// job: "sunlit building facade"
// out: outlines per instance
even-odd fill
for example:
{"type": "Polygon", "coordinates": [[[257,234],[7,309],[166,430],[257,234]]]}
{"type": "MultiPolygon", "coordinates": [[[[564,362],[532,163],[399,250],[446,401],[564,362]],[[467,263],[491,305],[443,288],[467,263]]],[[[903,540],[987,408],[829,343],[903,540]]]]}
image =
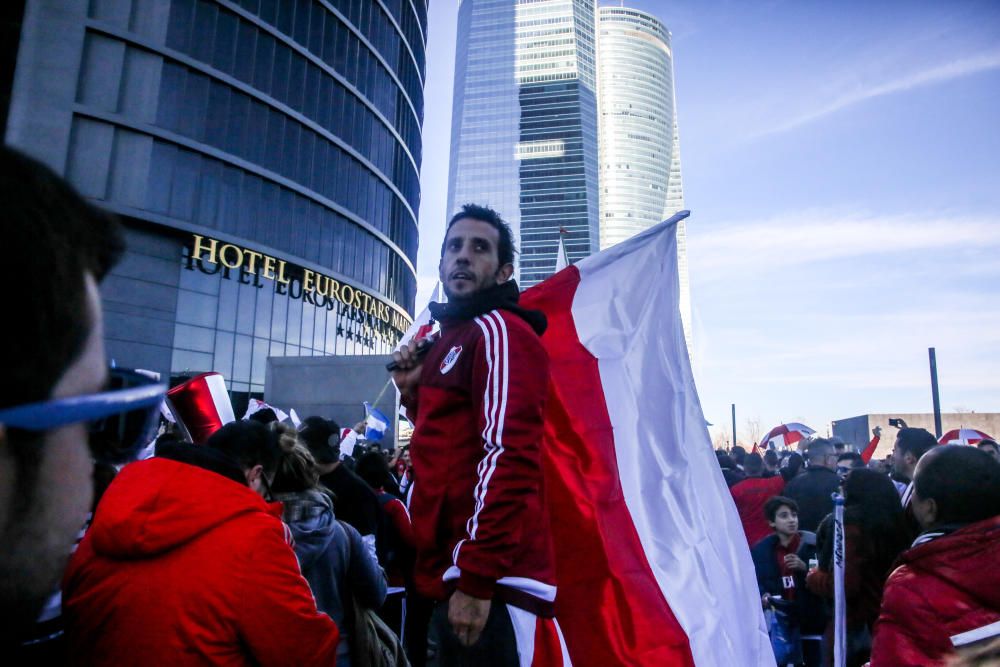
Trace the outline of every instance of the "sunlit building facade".
{"type": "Polygon", "coordinates": [[[452,211],[469,202],[487,204],[498,210],[513,226],[520,251],[516,274],[522,287],[529,287],[554,273],[561,228],[570,262],[578,260],[598,250],[596,49],[595,36],[596,7],[593,0],[462,0],[459,10],[448,201],[452,211]]]}
{"type": "Polygon", "coordinates": [[[120,365],[153,369],[175,380],[202,371],[220,371],[236,399],[262,393],[267,357],[387,353],[406,329],[414,304],[427,20],[425,0],[117,0],[25,0],[16,57],[6,116],[5,139],[65,175],[85,197],[120,216],[127,227],[129,251],[102,287],[110,354],[120,365]]]}
{"type": "MultiPolygon", "coordinates": [[[[610,247],[656,224],[684,208],[671,36],[665,26],[653,14],[625,7],[606,6],[600,8],[598,17],[599,61],[600,193],[600,245],[602,249],[610,247]]],[[[678,229],[678,264],[680,272],[680,306],[688,348],[691,344],[691,309],[687,268],[685,223],[681,222],[678,229]]]]}

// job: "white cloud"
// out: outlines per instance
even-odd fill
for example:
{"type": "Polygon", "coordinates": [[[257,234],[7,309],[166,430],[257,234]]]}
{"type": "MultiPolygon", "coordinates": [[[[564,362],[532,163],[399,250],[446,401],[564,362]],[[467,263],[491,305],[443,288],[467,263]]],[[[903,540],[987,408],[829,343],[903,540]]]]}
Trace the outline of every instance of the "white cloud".
{"type": "MultiPolygon", "coordinates": [[[[688,247],[693,276],[709,281],[727,279],[735,273],[750,271],[786,270],[813,262],[926,250],[939,259],[949,252],[978,251],[988,248],[1000,249],[1000,217],[954,217],[936,214],[880,216],[824,210],[807,210],[760,219],[741,220],[714,224],[710,223],[693,224],[688,226],[690,241],[688,247]]],[[[956,257],[955,266],[961,266],[956,257]]]]}
{"type": "Polygon", "coordinates": [[[784,132],[801,126],[874,98],[885,96],[947,81],[994,69],[1000,69],[1000,51],[991,51],[968,57],[960,58],[895,78],[867,85],[860,85],[851,90],[841,91],[829,101],[767,129],[754,133],[751,138],[784,132]]]}
{"type": "Polygon", "coordinates": [[[827,210],[812,210],[760,218],[690,225],[688,248],[696,319],[695,340],[699,390],[711,420],[719,420],[733,401],[742,413],[759,414],[766,423],[801,413],[814,428],[834,418],[880,410],[929,410],[928,347],[936,347],[943,399],[947,405],[967,405],[980,411],[995,410],[1000,383],[1000,359],[992,352],[1000,347],[1000,266],[1000,216],[904,215],[879,216],[861,212],[845,214],[827,210]]]}

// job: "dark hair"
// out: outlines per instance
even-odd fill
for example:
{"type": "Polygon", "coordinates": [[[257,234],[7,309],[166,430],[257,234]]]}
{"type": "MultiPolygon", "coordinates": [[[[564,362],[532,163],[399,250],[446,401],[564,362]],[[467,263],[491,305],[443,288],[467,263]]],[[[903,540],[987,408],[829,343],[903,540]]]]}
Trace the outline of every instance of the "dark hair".
{"type": "Polygon", "coordinates": [[[787,506],[798,515],[799,509],[797,502],[790,498],[782,496],[774,496],[766,501],[764,508],[764,514],[769,522],[774,522],[777,513],[782,506],[787,506]]]}
{"type": "Polygon", "coordinates": [[[850,461],[850,467],[860,467],[865,465],[861,454],[853,451],[849,451],[838,454],[838,464],[842,461],[846,460],[850,461]]]}
{"type": "Polygon", "coordinates": [[[717,451],[716,454],[717,461],[721,469],[736,470],[736,464],[729,455],[724,452],[717,451]]]}
{"type": "Polygon", "coordinates": [[[374,489],[387,486],[391,481],[391,474],[386,460],[380,451],[371,451],[361,456],[355,467],[355,473],[368,484],[368,486],[374,489]]]}
{"type": "MultiPolygon", "coordinates": [[[[122,232],[116,220],[85,201],[72,187],[45,165],[9,147],[0,147],[0,199],[3,203],[1,236],[9,250],[5,257],[5,271],[20,284],[4,290],[3,311],[10,320],[0,335],[0,408],[45,400],[69,366],[77,359],[95,324],[88,306],[84,276],[89,273],[100,282],[125,250],[122,232]]],[[[42,460],[44,433],[8,430],[9,449],[17,470],[9,514],[13,526],[35,500],[34,489],[42,460]]]]}
{"type": "Polygon", "coordinates": [[[495,210],[486,206],[470,203],[463,205],[462,210],[452,216],[446,227],[445,239],[442,241],[441,256],[444,256],[448,230],[459,220],[469,218],[484,222],[495,228],[499,232],[498,255],[500,267],[506,264],[513,264],[514,258],[514,251],[513,234],[510,227],[495,210]]]}
{"type": "Polygon", "coordinates": [[[768,466],[774,467],[778,464],[779,460],[777,453],[773,450],[770,449],[764,452],[763,459],[764,463],[768,466]]]}
{"type": "Polygon", "coordinates": [[[758,453],[751,453],[745,457],[744,464],[744,471],[747,476],[759,476],[763,471],[763,459],[758,453]]]}
{"type": "Polygon", "coordinates": [[[12,287],[4,292],[3,311],[17,320],[4,327],[0,347],[0,366],[4,369],[0,392],[0,408],[49,398],[55,384],[80,353],[94,322],[88,310],[83,276],[89,272],[98,282],[106,275],[124,250],[122,232],[116,221],[84,200],[64,181],[44,165],[8,147],[0,147],[0,199],[3,203],[3,238],[9,251],[5,258],[5,272],[30,289],[12,287]]]}
{"type": "Polygon", "coordinates": [[[272,479],[276,471],[281,454],[281,449],[278,434],[259,422],[239,420],[225,425],[209,437],[204,446],[223,452],[236,462],[243,471],[249,470],[258,464],[262,466],[266,476],[272,479]]]}
{"type": "Polygon", "coordinates": [[[897,446],[901,449],[902,453],[911,453],[915,459],[919,460],[925,453],[938,444],[933,434],[922,428],[907,427],[900,430],[897,435],[897,446]]]}
{"type": "Polygon", "coordinates": [[[835,453],[832,441],[826,438],[815,438],[808,443],[806,450],[806,459],[811,463],[821,460],[835,453]]]}
{"type": "Polygon", "coordinates": [[[798,474],[804,465],[804,459],[800,453],[792,452],[787,458],[787,464],[785,468],[786,472],[786,480],[790,479],[798,474]]]}
{"type": "Polygon", "coordinates": [[[311,416],[303,420],[299,436],[307,447],[317,463],[324,465],[339,462],[339,451],[336,447],[339,443],[340,426],[334,421],[318,416],[311,416]]]}
{"type": "Polygon", "coordinates": [[[980,447],[985,446],[992,447],[995,451],[1000,452],[1000,446],[994,439],[984,438],[975,446],[980,447]]]}
{"type": "Polygon", "coordinates": [[[251,415],[248,419],[266,425],[279,421],[275,411],[270,407],[259,410],[251,415]]]}
{"type": "Polygon", "coordinates": [[[741,466],[744,465],[745,460],[746,456],[746,450],[742,446],[736,445],[730,451],[730,455],[732,459],[736,464],[741,466]]]}
{"type": "Polygon", "coordinates": [[[898,555],[909,546],[910,540],[909,530],[896,488],[887,476],[866,468],[857,468],[850,471],[843,484],[844,494],[844,523],[859,526],[870,554],[873,570],[883,579],[888,576],[890,568],[898,555]]]}
{"type": "Polygon", "coordinates": [[[936,524],[958,523],[971,523],[987,519],[1000,514],[1000,464],[988,454],[974,447],[958,445],[943,445],[936,448],[922,460],[915,481],[915,493],[923,500],[934,499],[937,507],[936,524]]]}

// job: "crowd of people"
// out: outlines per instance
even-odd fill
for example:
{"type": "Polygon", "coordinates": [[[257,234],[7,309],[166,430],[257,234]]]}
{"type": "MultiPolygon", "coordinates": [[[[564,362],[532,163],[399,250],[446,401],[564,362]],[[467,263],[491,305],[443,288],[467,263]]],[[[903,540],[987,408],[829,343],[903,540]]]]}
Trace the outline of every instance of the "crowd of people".
{"type": "Polygon", "coordinates": [[[716,451],[718,461],[737,507],[751,553],[778,665],[833,665],[835,575],[833,565],[834,495],[841,494],[844,507],[844,598],[846,606],[846,660],[848,666],[897,667],[944,664],[963,648],[972,664],[1000,664],[1000,648],[1000,579],[995,552],[1000,543],[1000,453],[996,442],[985,438],[975,446],[938,444],[933,435],[921,428],[900,427],[890,456],[866,462],[858,451],[836,438],[803,439],[797,452],[786,449],[747,454],[742,447],[716,451]]]}
{"type": "MultiPolygon", "coordinates": [[[[345,455],[363,425],[344,431],[330,418],[317,415],[291,426],[268,408],[191,438],[192,429],[166,427],[160,420],[165,388],[147,374],[106,367],[99,284],[125,248],[119,223],[86,202],[45,166],[6,148],[0,150],[0,197],[7,204],[3,232],[12,248],[10,267],[26,287],[5,294],[6,310],[19,316],[3,328],[0,367],[0,646],[9,663],[299,665],[440,665],[571,665],[555,613],[556,585],[550,521],[539,457],[549,360],[538,339],[547,327],[544,314],[519,307],[510,228],[490,209],[469,204],[449,221],[438,269],[450,303],[431,305],[441,329],[432,347],[414,339],[394,353],[391,376],[415,425],[412,452],[359,444],[345,455]]],[[[831,665],[833,574],[833,493],[844,495],[848,664],[939,665],[962,649],[969,664],[1000,654],[1000,576],[993,553],[1000,540],[1000,453],[995,442],[940,447],[924,429],[901,428],[889,458],[870,462],[843,442],[817,437],[794,451],[718,451],[718,461],[740,514],[779,664],[831,665]]]]}
{"type": "Polygon", "coordinates": [[[439,665],[571,664],[553,612],[555,592],[548,510],[542,503],[539,453],[548,360],[538,338],[547,325],[543,314],[521,308],[513,271],[513,233],[497,213],[469,204],[449,221],[439,269],[450,302],[435,305],[441,341],[429,354],[414,341],[395,353],[392,376],[415,423],[413,460],[405,447],[392,452],[357,441],[360,424],[345,436],[336,422],[318,414],[291,426],[268,407],[228,423],[201,403],[220,400],[210,389],[182,410],[182,394],[170,389],[169,420],[160,420],[167,388],[152,373],[107,368],[99,284],[124,252],[124,236],[118,220],[89,204],[48,168],[15,151],[0,147],[0,195],[5,203],[4,238],[18,251],[10,266],[27,287],[8,291],[4,305],[23,322],[3,327],[0,425],[0,646],[11,663],[305,665],[424,665],[433,656],[439,665]]]}

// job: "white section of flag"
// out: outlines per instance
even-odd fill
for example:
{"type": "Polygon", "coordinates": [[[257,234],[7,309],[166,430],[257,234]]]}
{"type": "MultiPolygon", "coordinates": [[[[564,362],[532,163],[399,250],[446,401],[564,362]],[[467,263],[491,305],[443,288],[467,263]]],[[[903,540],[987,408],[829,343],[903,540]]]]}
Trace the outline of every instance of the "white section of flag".
{"type": "Polygon", "coordinates": [[[560,232],[556,263],[555,268],[555,272],[558,272],[570,265],[564,241],[564,235],[560,232]]]}
{"type": "Polygon", "coordinates": [[[685,211],[629,240],[576,263],[580,278],[571,310],[580,342],[598,361],[602,387],[614,432],[617,463],[625,501],[652,571],[664,597],[688,637],[695,664],[706,667],[731,665],[773,667],[774,662],[754,575],[754,568],[736,510],[717,464],[692,375],[680,317],[675,224],[688,215],[685,211]]]}
{"type": "Polygon", "coordinates": [[[221,422],[224,425],[236,421],[229,395],[225,385],[225,381],[222,375],[215,373],[204,375],[204,380],[209,391],[221,422]]]}

